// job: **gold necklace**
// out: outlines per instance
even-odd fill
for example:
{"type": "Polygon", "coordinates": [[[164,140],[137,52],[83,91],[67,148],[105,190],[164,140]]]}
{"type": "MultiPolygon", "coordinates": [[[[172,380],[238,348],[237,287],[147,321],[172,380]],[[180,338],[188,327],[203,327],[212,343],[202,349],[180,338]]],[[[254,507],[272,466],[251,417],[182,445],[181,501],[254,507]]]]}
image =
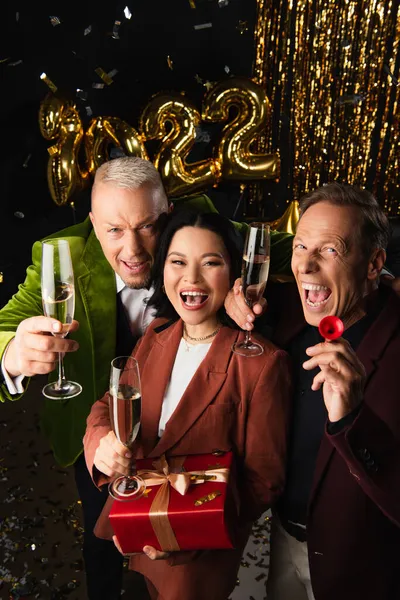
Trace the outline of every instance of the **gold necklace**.
{"type": "Polygon", "coordinates": [[[199,337],[193,337],[188,334],[185,325],[184,328],[184,336],[188,338],[189,340],[194,341],[203,341],[209,339],[213,337],[218,333],[221,328],[221,325],[219,325],[215,331],[205,336],[199,337]]]}

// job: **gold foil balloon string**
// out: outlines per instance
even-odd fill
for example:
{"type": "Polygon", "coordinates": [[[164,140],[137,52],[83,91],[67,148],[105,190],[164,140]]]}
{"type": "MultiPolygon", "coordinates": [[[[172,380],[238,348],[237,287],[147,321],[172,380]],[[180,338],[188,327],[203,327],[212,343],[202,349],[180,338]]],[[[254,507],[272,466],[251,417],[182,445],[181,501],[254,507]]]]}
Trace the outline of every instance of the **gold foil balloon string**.
{"type": "Polygon", "coordinates": [[[399,69],[400,10],[397,2],[333,0],[322,0],[312,3],[307,0],[283,1],[279,4],[258,0],[255,40],[254,80],[265,88],[273,109],[273,117],[261,139],[265,151],[270,151],[278,146],[281,150],[282,172],[285,182],[295,198],[327,181],[338,179],[372,188],[389,214],[400,214],[400,186],[398,176],[400,147],[398,106],[400,98],[399,69]]]}

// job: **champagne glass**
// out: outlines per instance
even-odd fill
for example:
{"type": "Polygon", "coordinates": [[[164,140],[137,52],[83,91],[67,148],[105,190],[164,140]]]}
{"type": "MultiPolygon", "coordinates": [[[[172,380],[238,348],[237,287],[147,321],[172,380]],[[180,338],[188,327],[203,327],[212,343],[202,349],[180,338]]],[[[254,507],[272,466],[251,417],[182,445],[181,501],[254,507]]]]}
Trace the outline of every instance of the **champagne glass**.
{"type": "MultiPolygon", "coordinates": [[[[53,332],[54,337],[66,338],[73,320],[75,300],[74,285],[74,276],[68,240],[56,239],[42,241],[41,288],[43,309],[45,316],[54,318],[60,321],[63,329],[57,333],[53,332]]],[[[82,386],[78,383],[66,379],[64,371],[63,356],[59,353],[58,381],[46,385],[42,391],[43,395],[49,399],[60,400],[69,399],[81,394],[82,386]]]]}
{"type": "MultiPolygon", "coordinates": [[[[269,273],[270,255],[270,229],[269,225],[259,222],[250,223],[248,230],[243,253],[242,272],[242,286],[245,299],[249,307],[253,307],[256,303],[260,301],[265,289],[269,273]]],[[[243,342],[238,342],[233,345],[232,350],[237,354],[248,357],[257,356],[263,354],[263,347],[259,344],[251,339],[251,333],[247,331],[243,342]]]]}
{"type": "MultiPolygon", "coordinates": [[[[109,395],[109,409],[112,428],[118,440],[131,451],[140,429],[141,407],[141,388],[138,362],[133,357],[121,356],[113,359],[111,365],[109,395]]],[[[136,475],[135,463],[133,461],[131,469],[131,475],[117,477],[109,486],[109,493],[115,500],[125,501],[140,497],[145,492],[145,481],[136,475]]]]}

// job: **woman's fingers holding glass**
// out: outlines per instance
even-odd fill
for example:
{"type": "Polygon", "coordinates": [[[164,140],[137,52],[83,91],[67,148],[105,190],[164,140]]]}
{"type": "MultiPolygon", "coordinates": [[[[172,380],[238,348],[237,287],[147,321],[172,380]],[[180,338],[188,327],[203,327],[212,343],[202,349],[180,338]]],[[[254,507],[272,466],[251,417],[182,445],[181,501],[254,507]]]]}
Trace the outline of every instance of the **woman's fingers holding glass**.
{"type": "Polygon", "coordinates": [[[130,473],[131,454],[127,448],[118,441],[113,431],[111,431],[101,439],[95,454],[94,463],[97,469],[109,477],[113,477],[117,475],[129,475],[130,473]]]}
{"type": "Polygon", "coordinates": [[[148,546],[144,546],[143,551],[151,560],[163,560],[167,559],[170,555],[170,553],[168,552],[164,552],[156,550],[154,547],[148,546]]]}

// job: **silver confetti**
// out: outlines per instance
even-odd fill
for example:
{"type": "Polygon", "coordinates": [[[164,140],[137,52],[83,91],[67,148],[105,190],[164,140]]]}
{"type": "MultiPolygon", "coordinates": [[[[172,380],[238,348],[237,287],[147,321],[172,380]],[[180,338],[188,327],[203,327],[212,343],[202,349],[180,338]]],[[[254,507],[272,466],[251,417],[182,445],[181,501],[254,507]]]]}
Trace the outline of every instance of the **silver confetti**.
{"type": "Polygon", "coordinates": [[[112,78],[118,73],[118,70],[117,69],[113,69],[107,73],[108,76],[112,78]]]}
{"type": "Polygon", "coordinates": [[[127,5],[124,9],[124,14],[127,19],[130,20],[132,16],[132,14],[128,6],[127,5]]]}
{"type": "Polygon", "coordinates": [[[195,30],[200,30],[213,27],[212,26],[212,23],[208,22],[210,23],[205,23],[193,26],[195,30]]]}
{"type": "Polygon", "coordinates": [[[84,31],[84,36],[85,36],[91,33],[92,29],[92,25],[89,25],[84,31]]]}
{"type": "Polygon", "coordinates": [[[61,21],[60,21],[59,17],[55,16],[50,16],[49,18],[52,25],[54,27],[58,25],[60,25],[61,21]]]}
{"type": "Polygon", "coordinates": [[[340,97],[336,102],[337,105],[343,105],[348,104],[357,105],[361,103],[365,100],[366,96],[362,94],[354,94],[350,95],[345,95],[340,97]]]}
{"type": "Polygon", "coordinates": [[[112,36],[114,39],[120,39],[119,34],[119,28],[121,24],[121,21],[117,20],[114,23],[113,29],[112,36]]]}
{"type": "Polygon", "coordinates": [[[229,5],[229,0],[218,0],[218,6],[221,8],[225,7],[229,5]]]}
{"type": "Polygon", "coordinates": [[[92,88],[97,89],[102,89],[106,86],[105,85],[104,83],[93,83],[92,86],[92,88]]]}

